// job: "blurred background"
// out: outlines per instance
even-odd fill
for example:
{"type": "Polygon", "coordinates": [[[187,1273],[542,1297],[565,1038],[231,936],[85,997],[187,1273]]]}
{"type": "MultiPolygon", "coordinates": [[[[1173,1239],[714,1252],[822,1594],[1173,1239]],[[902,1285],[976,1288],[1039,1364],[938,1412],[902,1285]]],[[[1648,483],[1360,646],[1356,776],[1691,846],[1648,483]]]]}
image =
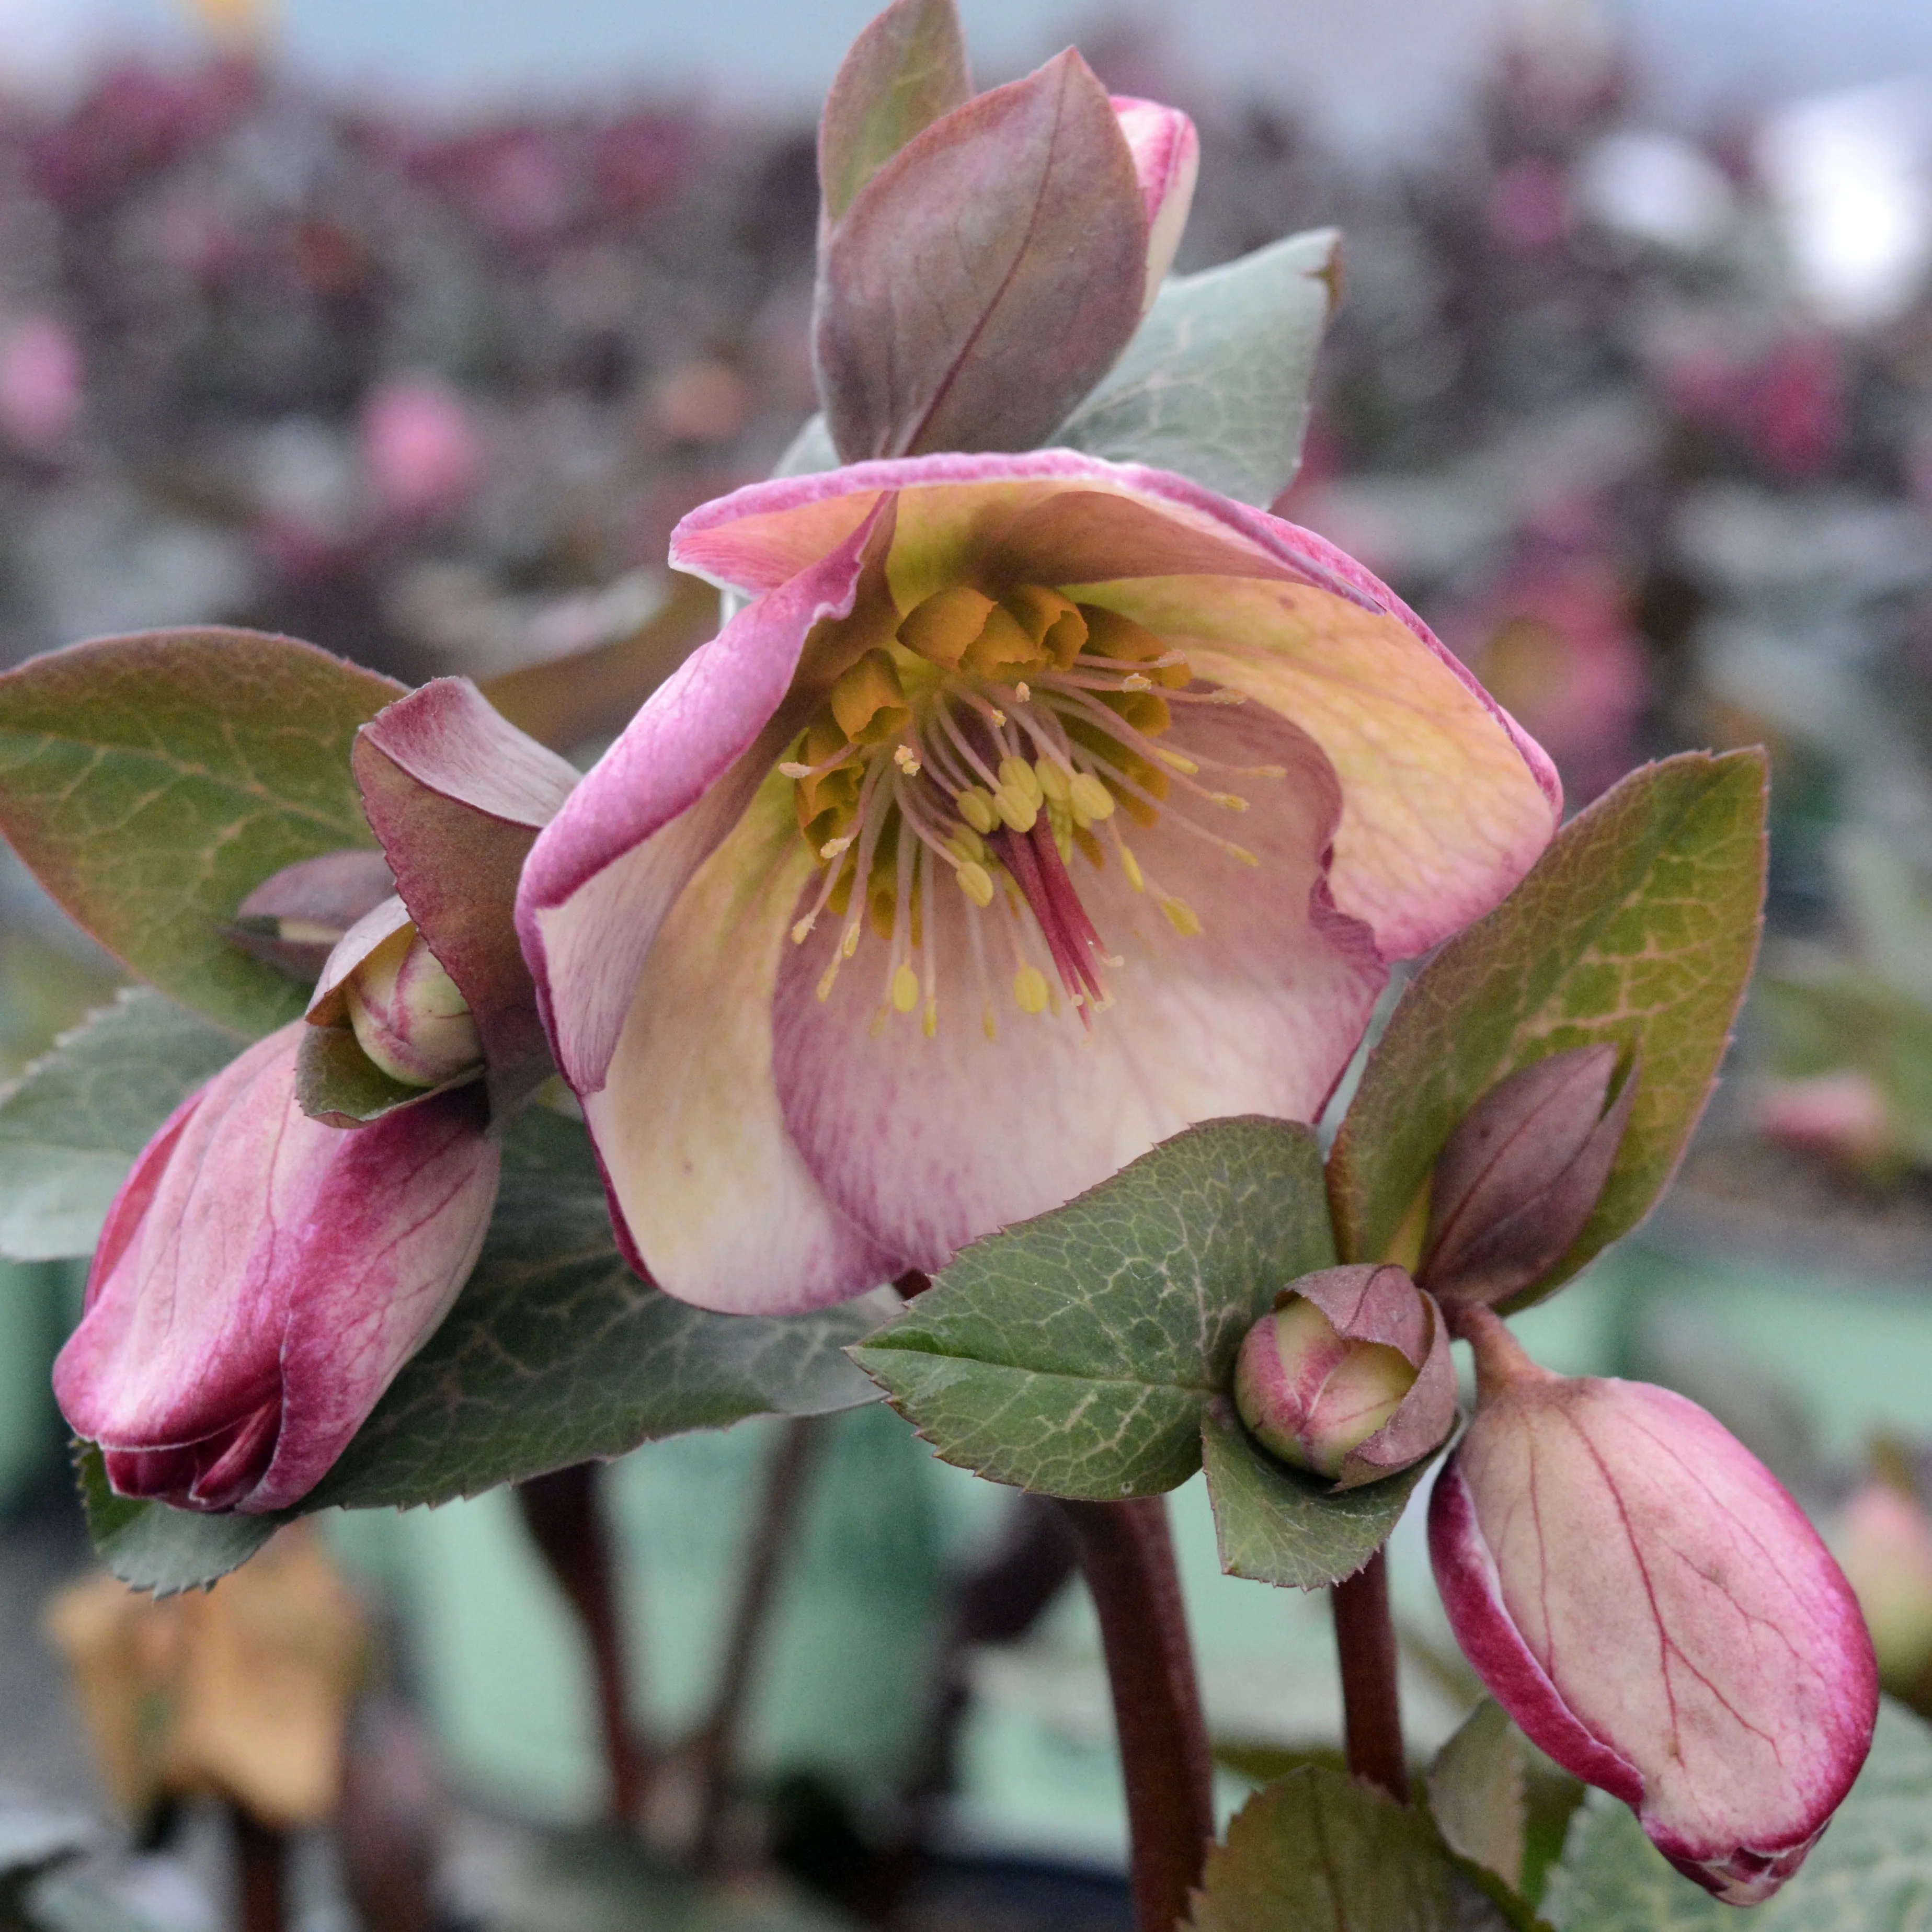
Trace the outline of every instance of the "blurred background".
{"type": "MultiPolygon", "coordinates": [[[[1900,0],[1358,1],[962,0],[982,85],[1077,40],[1111,86],[1185,106],[1204,142],[1184,272],[1316,224],[1346,231],[1346,271],[1302,476],[1276,508],[1352,550],[1404,593],[1556,757],[1576,806],[1651,755],[1765,742],[1774,760],[1773,891],[1764,966],[1720,1094],[1675,1194],[1652,1225],[1522,1328],[1553,1367],[1646,1376],[1703,1400],[1768,1460],[1824,1524],[1868,1608],[1890,1686],[1932,1712],[1932,12],[1900,0]]],[[[766,472],[809,412],[814,106],[871,1],[670,8],[596,0],[0,0],[0,662],[103,632],[212,620],[286,631],[409,680],[464,672],[526,729],[586,760],[710,623],[712,600],[664,570],[667,532],[686,508],[766,472]]],[[[1051,1526],[938,1464],[884,1412],[658,1444],[606,1472],[593,1492],[620,1610],[632,1724],[658,1741],[645,1834],[614,1834],[592,1642],[568,1594],[584,1498],[496,1496],[431,1513],[334,1519],[187,1607],[148,1612],[91,1576],[45,1376],[80,1290],[70,1264],[0,1264],[0,1924],[125,1928],[735,1925],[1124,1926],[1124,1832],[1093,1624],[1051,1526]],[[728,1681],[740,1702],[745,1789],[718,1832],[732,1884],[699,1898],[669,1888],[648,1846],[689,1840],[688,1769],[728,1681]],[[733,1607],[771,1550],[765,1639],[731,1670],[733,1607]],[[791,1472],[791,1529],[772,1544],[773,1472],[791,1472]]],[[[1325,1605],[1220,1578],[1198,1484],[1174,1507],[1227,1802],[1297,1757],[1333,1751],[1339,1716],[1325,1605]]],[[[112,989],[116,976],[0,856],[0,1078],[10,1078],[112,989]]],[[[1434,1604],[1413,1510],[1394,1552],[1414,1744],[1432,1748],[1474,1696],[1434,1604]]],[[[1574,1792],[1542,1776],[1537,1817],[1546,1858],[1574,1792]]]]}

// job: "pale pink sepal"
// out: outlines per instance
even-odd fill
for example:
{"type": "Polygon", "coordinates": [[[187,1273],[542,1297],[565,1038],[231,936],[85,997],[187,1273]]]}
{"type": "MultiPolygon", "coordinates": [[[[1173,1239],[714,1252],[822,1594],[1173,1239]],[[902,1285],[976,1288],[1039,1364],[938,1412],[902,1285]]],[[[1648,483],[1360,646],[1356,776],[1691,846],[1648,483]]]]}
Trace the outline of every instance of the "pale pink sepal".
{"type": "Polygon", "coordinates": [[[1796,1868],[1850,1788],[1867,1755],[1877,1708],[1876,1666],[1855,1596],[1804,1514],[1777,1480],[1705,1411],[1670,1390],[1618,1380],[1562,1378],[1532,1370],[1484,1402],[1434,1488],[1429,1523],[1432,1568],[1456,1640],[1486,1685],[1529,1738],[1567,1768],[1634,1806],[1648,1835],[1679,1870],[1727,1902],[1747,1905],[1769,1896],[1796,1868]]]}
{"type": "Polygon", "coordinates": [[[294,1100],[299,1021],[256,1044],[176,1112],[142,1154],[110,1211],[90,1276],[83,1318],[56,1363],[54,1390],[68,1423],[106,1451],[110,1478],[121,1492],[200,1510],[270,1512],[299,1501],[332,1466],[403,1364],[440,1323],[476,1262],[496,1193],[500,1151],[485,1136],[474,1089],[440,1096],[350,1133],[309,1120],[294,1100]]]}
{"type": "Polygon", "coordinates": [[[1143,305],[1150,305],[1172,265],[1188,218],[1197,181],[1200,154],[1198,136],[1191,118],[1180,110],[1158,103],[1131,97],[1113,96],[1110,100],[1130,152],[1142,190],[1149,228],[1148,277],[1143,305]]]}
{"type": "Polygon", "coordinates": [[[807,638],[818,622],[851,614],[874,525],[890,509],[874,499],[839,542],[775,592],[747,606],[661,686],[539,836],[525,866],[518,896],[517,927],[559,1066],[580,1094],[600,1089],[629,1007],[645,954],[664,915],[710,851],[730,831],[777,754],[754,766],[743,763],[785,700],[807,638]]]}

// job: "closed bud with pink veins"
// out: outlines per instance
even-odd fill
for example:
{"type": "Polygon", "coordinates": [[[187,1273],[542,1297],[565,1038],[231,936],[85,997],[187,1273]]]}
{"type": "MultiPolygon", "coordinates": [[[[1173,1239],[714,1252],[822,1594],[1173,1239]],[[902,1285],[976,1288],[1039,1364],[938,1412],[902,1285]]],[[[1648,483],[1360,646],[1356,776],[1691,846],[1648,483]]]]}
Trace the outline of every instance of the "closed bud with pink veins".
{"type": "Polygon", "coordinates": [[[1199,164],[1199,139],[1191,118],[1180,110],[1156,102],[1115,95],[1111,102],[1131,154],[1144,200],[1148,224],[1148,260],[1144,307],[1151,306],[1176,254],[1192,206],[1199,164]]]}
{"type": "Polygon", "coordinates": [[[1457,1312],[1458,1330],[1474,1345],[1478,1377],[1478,1412],[1435,1484],[1429,1522],[1432,1568],[1457,1641],[1489,1689],[1529,1738],[1565,1768],[1631,1805],[1652,1842],[1682,1871],[1722,1900],[1747,1905],[1769,1897],[1796,1870],[1852,1785],[1870,1748],[1879,1694],[1873,1647],[1851,1588],[1798,1507],[1769,1472],[1703,1409],[1668,1390],[1621,1380],[1558,1377],[1533,1364],[1492,1312],[1477,1306],[1457,1312]]]}
{"type": "Polygon", "coordinates": [[[1300,1279],[1279,1297],[1276,1308],[1250,1330],[1237,1358],[1235,1407],[1250,1432],[1274,1456],[1348,1490],[1411,1466],[1440,1446],[1456,1420],[1456,1385],[1446,1329],[1435,1303],[1394,1264],[1358,1264],[1330,1268],[1300,1279]]]}

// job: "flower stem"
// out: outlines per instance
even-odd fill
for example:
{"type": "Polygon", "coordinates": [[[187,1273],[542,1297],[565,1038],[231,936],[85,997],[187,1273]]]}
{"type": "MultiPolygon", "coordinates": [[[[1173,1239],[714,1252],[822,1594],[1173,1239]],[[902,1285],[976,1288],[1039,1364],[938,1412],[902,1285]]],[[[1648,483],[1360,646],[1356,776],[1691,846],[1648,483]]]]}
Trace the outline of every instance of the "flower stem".
{"type": "Polygon", "coordinates": [[[785,1556],[792,1543],[821,1431],[818,1418],[789,1420],[774,1444],[711,1710],[692,1742],[692,1760],[697,1793],[694,1852],[702,1868],[715,1868],[721,1857],[746,1708],[785,1556]]]}
{"type": "Polygon", "coordinates": [[[284,1832],[260,1821],[239,1803],[229,1804],[235,1844],[236,1905],[236,1922],[242,1932],[282,1932],[286,1915],[287,1838],[284,1832]]]}
{"type": "Polygon", "coordinates": [[[1331,1597],[1342,1687],[1346,1760],[1350,1774],[1378,1785],[1401,1803],[1409,1802],[1408,1778],[1400,1722],[1396,1672],[1397,1647],[1388,1596],[1385,1551],[1378,1550],[1360,1570],[1332,1586],[1331,1597]]]}
{"type": "Polygon", "coordinates": [[[1131,1833],[1132,1888],[1138,1932],[1168,1932],[1186,1916],[1214,1832],[1211,1761],[1164,1499],[1156,1498],[1119,1502],[1064,1502],[1078,1540],[1080,1562],[1100,1621],[1116,1722],[1131,1833]]]}
{"type": "Polygon", "coordinates": [[[607,1773],[609,1813],[613,1822],[628,1829],[636,1825],[651,1769],[632,1729],[629,1712],[629,1672],[612,1554],[598,1502],[598,1464],[586,1462],[569,1466],[518,1484],[517,1492],[526,1525],[579,1618],[591,1652],[607,1773]]]}

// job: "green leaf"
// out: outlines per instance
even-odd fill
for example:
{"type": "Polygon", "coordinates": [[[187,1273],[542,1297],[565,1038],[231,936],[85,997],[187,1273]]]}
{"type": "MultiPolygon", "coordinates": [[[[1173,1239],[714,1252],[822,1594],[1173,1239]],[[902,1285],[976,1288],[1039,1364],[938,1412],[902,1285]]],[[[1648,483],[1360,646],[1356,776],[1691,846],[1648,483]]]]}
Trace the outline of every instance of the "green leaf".
{"type": "Polygon", "coordinates": [[[963,34],[953,0],[896,0],[862,31],[843,62],[825,100],[819,142],[820,176],[825,217],[836,222],[879,168],[923,128],[970,98],[971,88],[963,34]]]}
{"type": "Polygon", "coordinates": [[[814,1414],[862,1405],[874,1394],[842,1351],[877,1324],[876,1309],[851,1306],[787,1319],[720,1316],[694,1309],[659,1293],[630,1271],[614,1246],[603,1187],[582,1125],[536,1108],[518,1118],[506,1138],[502,1196],[478,1266],[446,1321],[404,1368],[339,1460],[301,1508],[439,1503],[587,1459],[617,1456],[649,1439],[767,1413],[814,1414]]]}
{"type": "Polygon", "coordinates": [[[1200,1428],[1210,1400],[1227,1388],[1241,1337],[1291,1280],[1333,1262],[1332,1241],[1314,1137],[1309,1128],[1269,1119],[1211,1121],[1179,1134],[1067,1205],[971,1245],[900,1318],[852,1353],[942,1456],[992,1480],[1066,1497],[1102,1500],[1160,1493],[1184,1483],[1201,1464],[1200,1428]]]}
{"type": "Polygon", "coordinates": [[[1513,1918],[1486,1894],[1442,1846],[1424,1815],[1396,1804],[1385,1793],[1332,1770],[1310,1766],[1294,1772],[1249,1800],[1230,1825],[1225,1844],[1210,1850],[1190,1921],[1193,1932],[1508,1932],[1513,1918]]]}
{"type": "Polygon", "coordinates": [[[63,908],[134,971],[198,1012],[254,1037],[300,1014],[304,990],[281,972],[231,946],[221,930],[249,890],[284,866],[333,849],[373,844],[350,769],[350,746],[358,727],[403,693],[402,687],[296,640],[212,628],[94,640],[32,659],[0,676],[0,830],[63,908]]]}
{"type": "Polygon", "coordinates": [[[101,1451],[91,1442],[79,1444],[78,1474],[85,1516],[96,1553],[112,1574],[131,1587],[164,1596],[212,1583],[248,1561],[272,1535],[284,1519],[268,1515],[208,1514],[118,1496],[109,1486],[101,1451]]]}
{"type": "Polygon", "coordinates": [[[407,1085],[389,1076],[370,1060],[348,1025],[314,1026],[307,1028],[298,1048],[296,1074],[297,1102],[309,1116],[348,1130],[368,1124],[404,1107],[419,1104],[460,1082],[451,1081],[434,1088],[407,1085]]]}
{"type": "Polygon", "coordinates": [[[1329,1176],[1339,1245],[1349,1261],[1388,1256],[1424,1196],[1435,1159],[1460,1116],[1496,1082],[1516,1068],[1555,1052],[1608,1039],[1640,1056],[1640,1084],[1630,1121],[1602,1198],[1582,1232],[1550,1277],[1504,1307],[1522,1307],[1559,1284],[1644,1218],[1669,1181],[1712,1088],[1756,954],[1765,878],[1766,769],[1761,752],[1688,754],[1636,771],[1563,830],[1516,892],[1497,909],[1448,943],[1407,991],[1366,1068],[1330,1157],[1329,1176]]]}
{"type": "Polygon", "coordinates": [[[1438,1753],[1426,1780],[1430,1812],[1446,1844],[1462,1858],[1490,1871],[1511,1888],[1520,1886],[1529,1820],[1523,1739],[1500,1705],[1485,1697],[1438,1753]]]}
{"type": "Polygon", "coordinates": [[[1336,296],[1340,234],[1327,228],[1290,236],[1226,266],[1167,280],[1121,359],[1064,424],[1054,442],[1112,460],[1139,462],[1174,471],[1221,494],[1264,508],[1286,488],[1299,467],[1317,352],[1336,296]]]}
{"type": "Polygon", "coordinates": [[[0,1100],[0,1253],[16,1260],[35,1261],[91,1254],[108,1209],[137,1154],[180,1102],[232,1059],[240,1048],[237,1040],[148,989],[130,989],[64,1036],[0,1100]]]}
{"type": "Polygon", "coordinates": [[[1359,1570],[1390,1534],[1432,1456],[1381,1481],[1342,1492],[1269,1456],[1254,1443],[1225,1397],[1210,1402],[1202,1424],[1202,1448],[1222,1568],[1229,1575],[1302,1590],[1324,1587],[1359,1570]]]}
{"type": "Polygon", "coordinates": [[[1574,1820],[1562,1862],[1551,1874],[1542,1910],[1557,1932],[1719,1932],[1748,1924],[1752,1932],[1901,1932],[1932,1924],[1932,1730],[1903,1706],[1887,1699],[1882,1706],[1873,1750],[1862,1773],[1826,1834],[1793,1879],[1746,1920],[1676,1871],[1650,1844],[1631,1811],[1603,1792],[1592,1790],[1574,1820]]]}

